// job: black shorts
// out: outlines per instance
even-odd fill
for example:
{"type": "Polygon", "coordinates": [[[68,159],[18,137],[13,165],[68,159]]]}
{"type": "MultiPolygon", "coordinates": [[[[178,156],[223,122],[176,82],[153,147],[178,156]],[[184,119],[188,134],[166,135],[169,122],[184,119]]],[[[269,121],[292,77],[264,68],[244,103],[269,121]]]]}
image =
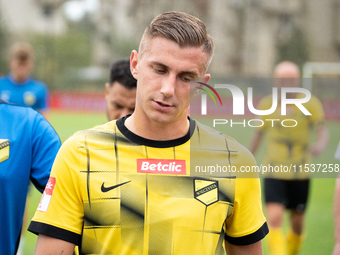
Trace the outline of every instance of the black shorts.
{"type": "Polygon", "coordinates": [[[265,202],[267,203],[274,202],[282,204],[288,209],[292,209],[301,212],[305,211],[308,197],[309,189],[309,180],[281,180],[277,179],[265,178],[264,180],[264,184],[265,202]]]}

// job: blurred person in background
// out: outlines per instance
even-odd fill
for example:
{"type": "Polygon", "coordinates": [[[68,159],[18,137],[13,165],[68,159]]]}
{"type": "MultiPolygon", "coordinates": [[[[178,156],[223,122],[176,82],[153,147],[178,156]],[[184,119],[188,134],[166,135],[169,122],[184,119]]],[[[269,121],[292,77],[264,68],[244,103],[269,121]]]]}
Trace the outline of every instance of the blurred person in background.
{"type": "Polygon", "coordinates": [[[13,255],[17,254],[21,234],[24,212],[29,183],[31,181],[37,189],[41,192],[43,191],[49,178],[51,168],[57,152],[61,145],[58,135],[45,118],[38,112],[28,107],[10,104],[0,99],[0,195],[1,199],[0,214],[0,224],[1,228],[0,235],[0,255],[13,255]]]}
{"type": "MultiPolygon", "coordinates": [[[[287,105],[287,115],[281,117],[281,107],[280,102],[281,98],[280,91],[281,87],[298,87],[300,84],[300,72],[298,67],[294,62],[285,61],[278,64],[275,68],[274,72],[275,84],[278,88],[278,107],[274,113],[264,116],[268,119],[272,119],[279,120],[272,126],[271,122],[264,121],[264,125],[256,130],[251,141],[250,147],[250,151],[255,154],[265,134],[267,135],[265,157],[263,163],[265,165],[278,166],[282,165],[285,166],[294,165],[298,166],[310,163],[311,155],[316,156],[320,155],[327,147],[329,134],[324,122],[324,111],[321,103],[316,97],[312,96],[308,102],[304,103],[304,106],[312,115],[305,115],[294,105],[287,105]],[[299,124],[295,127],[283,127],[280,122],[284,119],[293,119],[299,124]],[[316,133],[317,138],[315,142],[310,145],[310,130],[313,128],[316,133]]],[[[267,218],[270,231],[268,238],[268,245],[271,255],[288,255],[298,254],[304,237],[303,227],[304,221],[310,182],[308,178],[309,173],[305,176],[299,175],[299,170],[298,173],[291,175],[284,173],[275,173],[264,177],[264,188],[267,218]],[[290,225],[291,227],[285,240],[282,228],[283,218],[285,209],[289,210],[290,214],[290,225]]],[[[262,98],[257,109],[262,110],[266,110],[271,108],[272,104],[272,95],[262,98]]],[[[286,98],[300,98],[300,93],[288,93],[286,98]]]]}
{"type": "Polygon", "coordinates": [[[24,42],[18,42],[13,45],[10,50],[9,62],[10,74],[0,78],[0,99],[1,99],[10,103],[31,107],[39,112],[47,119],[48,115],[49,94],[47,86],[43,83],[32,78],[31,73],[34,67],[33,47],[29,44],[24,42]]]}
{"type": "MultiPolygon", "coordinates": [[[[19,42],[12,45],[9,55],[9,60],[10,74],[0,78],[0,99],[15,104],[30,107],[38,111],[47,119],[48,117],[48,110],[49,94],[47,86],[43,83],[32,78],[31,77],[31,73],[34,67],[33,47],[29,44],[24,42],[19,42]]],[[[19,255],[22,252],[25,238],[24,238],[26,218],[26,212],[25,212],[23,228],[23,237],[22,235],[19,251],[19,255]]],[[[29,202],[29,195],[27,198],[27,205],[29,202]]]]}
{"type": "Polygon", "coordinates": [[[137,83],[136,79],[132,76],[130,68],[130,60],[127,58],[116,61],[112,65],[110,71],[110,80],[105,85],[105,98],[107,105],[107,114],[109,121],[113,120],[118,119],[129,114],[132,114],[135,108],[136,94],[136,87],[137,83]]]}

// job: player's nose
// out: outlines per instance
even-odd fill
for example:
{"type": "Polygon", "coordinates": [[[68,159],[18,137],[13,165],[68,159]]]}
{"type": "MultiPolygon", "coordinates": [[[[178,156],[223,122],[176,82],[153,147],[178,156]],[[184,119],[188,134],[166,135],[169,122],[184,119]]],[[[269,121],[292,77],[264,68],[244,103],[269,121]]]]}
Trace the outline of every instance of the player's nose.
{"type": "Polygon", "coordinates": [[[174,75],[168,75],[164,81],[163,81],[161,89],[161,93],[165,95],[165,97],[170,97],[174,95],[177,79],[178,78],[174,75]]]}

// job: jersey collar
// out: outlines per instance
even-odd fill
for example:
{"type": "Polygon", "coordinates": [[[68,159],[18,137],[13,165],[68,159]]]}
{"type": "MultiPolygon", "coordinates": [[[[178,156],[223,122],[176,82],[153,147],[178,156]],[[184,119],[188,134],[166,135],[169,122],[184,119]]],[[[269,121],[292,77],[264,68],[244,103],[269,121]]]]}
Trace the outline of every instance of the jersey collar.
{"type": "Polygon", "coordinates": [[[153,140],[142,137],[134,133],[127,129],[125,125],[125,121],[131,114],[128,115],[123,117],[118,120],[117,120],[116,124],[121,133],[127,138],[134,143],[141,145],[144,145],[149,147],[164,148],[173,147],[181,145],[187,142],[191,137],[195,129],[196,122],[193,120],[188,116],[188,119],[190,123],[190,127],[187,133],[187,134],[182,137],[176,139],[170,140],[163,140],[161,141],[157,140],[153,140]]]}
{"type": "Polygon", "coordinates": [[[15,81],[12,74],[10,73],[8,76],[8,78],[10,81],[11,82],[14,84],[19,85],[24,85],[28,83],[30,83],[28,82],[32,79],[31,78],[29,75],[26,80],[22,82],[19,82],[19,83],[15,81]]]}

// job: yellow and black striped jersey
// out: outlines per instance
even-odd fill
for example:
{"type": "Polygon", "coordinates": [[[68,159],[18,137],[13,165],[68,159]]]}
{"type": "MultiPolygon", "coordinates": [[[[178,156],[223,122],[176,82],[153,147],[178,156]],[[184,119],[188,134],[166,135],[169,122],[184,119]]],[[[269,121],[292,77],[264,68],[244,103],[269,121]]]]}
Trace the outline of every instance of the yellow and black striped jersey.
{"type": "Polygon", "coordinates": [[[258,178],[237,178],[236,174],[225,173],[218,175],[200,174],[196,172],[194,157],[204,158],[204,163],[213,165],[226,163],[238,167],[245,164],[255,165],[255,161],[251,153],[234,140],[190,119],[190,129],[186,136],[174,140],[160,141],[146,139],[131,132],[124,125],[126,117],[95,128],[78,132],[64,143],[55,160],[50,179],[35,215],[29,227],[30,232],[48,235],[74,243],[79,246],[79,254],[224,254],[224,239],[235,245],[247,245],[261,240],[269,231],[261,208],[260,183],[258,178]],[[213,147],[211,141],[221,141],[213,147]]]}
{"type": "MultiPolygon", "coordinates": [[[[307,149],[310,143],[310,134],[311,129],[324,124],[324,112],[321,102],[316,97],[312,96],[308,102],[304,103],[304,106],[312,115],[306,115],[295,105],[287,105],[287,115],[281,115],[281,107],[279,103],[275,112],[262,118],[274,121],[264,121],[264,125],[259,128],[267,134],[267,140],[266,151],[263,164],[267,165],[278,166],[282,165],[290,167],[291,165],[296,166],[302,165],[306,163],[310,163],[310,155],[307,149]]],[[[289,173],[276,173],[271,177],[286,178],[297,178],[308,177],[309,173],[300,173],[300,171],[292,171],[289,173]]],[[[269,109],[272,104],[272,96],[267,96],[262,99],[259,104],[259,109],[264,110],[269,109]]],[[[303,96],[303,94],[298,94],[298,98],[303,96]]]]}

